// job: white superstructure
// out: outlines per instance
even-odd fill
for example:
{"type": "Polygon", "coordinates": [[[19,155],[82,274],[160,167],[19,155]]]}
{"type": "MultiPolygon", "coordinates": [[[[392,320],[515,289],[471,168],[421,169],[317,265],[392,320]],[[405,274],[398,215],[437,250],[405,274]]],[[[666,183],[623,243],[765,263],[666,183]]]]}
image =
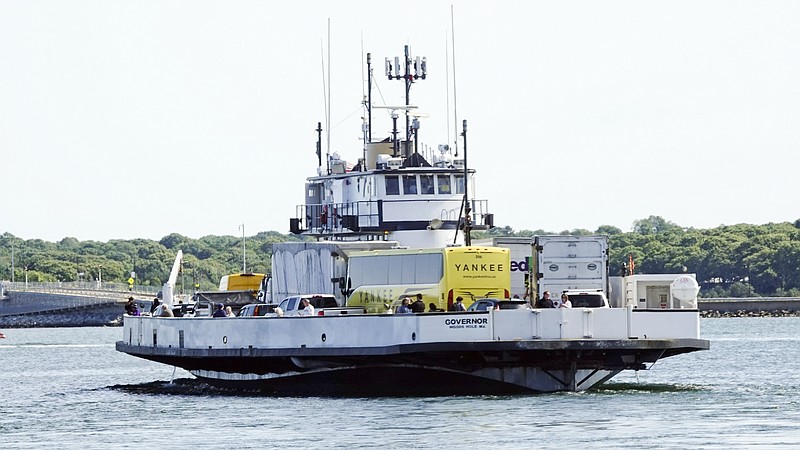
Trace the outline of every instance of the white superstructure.
{"type": "MultiPolygon", "coordinates": [[[[290,219],[290,232],[328,240],[348,241],[357,240],[396,240],[403,246],[421,248],[465,244],[465,236],[458,230],[485,229],[493,226],[493,217],[488,208],[488,201],[475,198],[474,179],[475,171],[467,167],[466,120],[463,124],[460,151],[440,141],[429,147],[419,140],[421,114],[411,112],[417,107],[409,104],[409,93],[412,82],[426,77],[425,61],[412,59],[406,46],[405,74],[396,64],[387,63],[388,78],[404,80],[406,85],[406,105],[381,107],[391,112],[393,130],[391,135],[373,138],[371,131],[374,105],[369,101],[365,102],[367,120],[364,125],[364,144],[359,155],[349,162],[336,153],[322,156],[322,128],[318,127],[317,155],[318,159],[317,175],[307,179],[303,205],[298,206],[295,216],[290,219]],[[404,130],[398,129],[398,120],[407,122],[404,130]]],[[[372,77],[368,53],[368,70],[370,82],[372,77]]]]}

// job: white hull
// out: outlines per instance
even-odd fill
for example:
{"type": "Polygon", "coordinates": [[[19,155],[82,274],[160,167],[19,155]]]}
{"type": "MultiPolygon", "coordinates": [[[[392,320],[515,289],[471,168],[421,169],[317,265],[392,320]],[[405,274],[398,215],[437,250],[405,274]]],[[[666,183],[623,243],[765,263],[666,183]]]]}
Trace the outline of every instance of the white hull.
{"type": "Polygon", "coordinates": [[[117,343],[118,350],[140,357],[185,368],[196,376],[221,385],[268,390],[283,393],[379,394],[482,393],[531,391],[544,392],[585,390],[604,382],[623,370],[645,369],[660,358],[708,348],[708,341],[699,339],[699,316],[697,310],[657,311],[597,308],[549,310],[505,310],[489,312],[270,318],[173,318],[125,317],[123,341],[117,343]]]}

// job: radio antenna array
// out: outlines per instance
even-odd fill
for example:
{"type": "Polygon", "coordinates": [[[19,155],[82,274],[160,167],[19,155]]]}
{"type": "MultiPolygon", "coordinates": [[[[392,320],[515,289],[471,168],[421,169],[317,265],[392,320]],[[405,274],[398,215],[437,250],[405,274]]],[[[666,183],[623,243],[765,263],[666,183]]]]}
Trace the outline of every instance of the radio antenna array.
{"type": "MultiPolygon", "coordinates": [[[[404,55],[402,65],[399,57],[394,57],[393,60],[387,57],[385,60],[386,74],[389,80],[405,80],[405,105],[410,106],[410,89],[413,82],[418,79],[425,79],[427,74],[427,62],[426,57],[421,57],[417,56],[414,60],[410,55],[409,47],[407,44],[404,48],[404,55]]],[[[406,122],[405,126],[406,134],[406,141],[409,141],[411,132],[409,115],[406,112],[406,122]]]]}

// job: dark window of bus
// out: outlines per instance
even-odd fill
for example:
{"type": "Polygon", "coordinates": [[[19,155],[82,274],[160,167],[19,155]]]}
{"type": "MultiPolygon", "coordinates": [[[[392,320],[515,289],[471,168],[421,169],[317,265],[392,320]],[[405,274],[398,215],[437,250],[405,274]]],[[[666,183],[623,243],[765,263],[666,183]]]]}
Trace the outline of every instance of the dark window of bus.
{"type": "Polygon", "coordinates": [[[390,271],[389,284],[400,284],[404,285],[415,284],[437,284],[441,280],[443,272],[442,254],[438,253],[425,253],[421,254],[404,255],[392,257],[390,265],[390,271]]]}
{"type": "Polygon", "coordinates": [[[434,194],[434,184],[433,175],[420,175],[420,194],[434,194]]]}
{"type": "Polygon", "coordinates": [[[403,175],[403,191],[404,195],[412,195],[417,194],[417,184],[415,175],[403,175]]]}
{"type": "Polygon", "coordinates": [[[464,192],[464,176],[462,175],[455,175],[454,178],[454,193],[457,194],[463,194],[464,192]]]}
{"type": "Polygon", "coordinates": [[[439,194],[451,194],[450,179],[450,175],[436,175],[437,185],[439,194]]]}
{"type": "Polygon", "coordinates": [[[350,258],[350,274],[352,281],[352,286],[356,287],[368,285],[399,285],[422,284],[438,284],[443,275],[443,261],[441,252],[411,255],[382,255],[350,258]]]}
{"type": "Polygon", "coordinates": [[[351,270],[352,268],[354,286],[369,285],[384,285],[388,283],[388,259],[384,256],[369,256],[362,258],[354,258],[351,262],[351,270]]]}
{"type": "Polygon", "coordinates": [[[395,258],[395,263],[393,268],[396,269],[396,272],[400,278],[400,280],[413,280],[409,282],[412,284],[415,276],[416,261],[415,259],[416,255],[402,255],[402,256],[395,258]]]}
{"type": "Polygon", "coordinates": [[[428,254],[424,254],[416,255],[414,282],[419,284],[426,283],[439,283],[443,275],[443,255],[440,253],[432,253],[428,254]]]}
{"type": "Polygon", "coordinates": [[[399,181],[398,176],[385,176],[385,185],[386,195],[400,195],[399,181]]]}

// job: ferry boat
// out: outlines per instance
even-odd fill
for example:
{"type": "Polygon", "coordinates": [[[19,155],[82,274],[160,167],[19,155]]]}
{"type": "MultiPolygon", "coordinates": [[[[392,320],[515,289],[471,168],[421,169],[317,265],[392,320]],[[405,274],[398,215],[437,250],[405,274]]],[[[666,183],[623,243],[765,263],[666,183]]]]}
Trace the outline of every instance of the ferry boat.
{"type": "MultiPolygon", "coordinates": [[[[256,390],[286,395],[432,395],[578,391],[597,386],[624,370],[644,370],[661,358],[710,348],[708,341],[700,338],[699,313],[695,307],[658,310],[633,308],[509,309],[477,311],[392,314],[389,308],[368,314],[277,317],[126,317],[117,350],[138,357],[186,369],[195,376],[212,384],[243,390],[256,390]]],[[[347,264],[348,256],[372,251],[381,258],[391,253],[387,248],[402,247],[407,255],[417,249],[439,263],[445,272],[448,258],[423,249],[463,246],[471,250],[470,230],[492,227],[493,217],[486,202],[472,196],[475,171],[467,167],[466,123],[462,130],[463,145],[459,151],[447,144],[436,146],[436,156],[420,154],[414,112],[408,96],[412,82],[426,78],[426,60],[411,57],[406,46],[404,64],[386,59],[386,75],[406,83],[406,104],[392,109],[393,131],[389,138],[372,139],[372,102],[368,94],[363,154],[352,166],[334,153],[322,160],[322,129],[318,126],[318,174],[307,179],[305,201],[290,219],[291,232],[316,238],[317,242],[292,243],[274,250],[272,298],[277,304],[285,295],[335,291],[343,299],[356,290],[347,264]],[[406,123],[404,132],[396,128],[402,113],[406,123]]],[[[490,265],[497,278],[492,286],[511,286],[502,262],[490,265]]],[[[452,295],[449,281],[428,280],[436,296],[452,295]]],[[[386,269],[414,279],[415,268],[386,269]]],[[[382,294],[375,288],[365,294],[364,304],[382,294]]],[[[510,288],[493,290],[497,296],[508,298],[510,288]]],[[[481,263],[474,261],[469,266],[481,271],[481,263]]],[[[465,256],[451,259],[463,265],[465,256]]],[[[362,259],[359,267],[371,267],[362,259]]],[[[472,257],[482,257],[477,249],[472,257]]]]}

